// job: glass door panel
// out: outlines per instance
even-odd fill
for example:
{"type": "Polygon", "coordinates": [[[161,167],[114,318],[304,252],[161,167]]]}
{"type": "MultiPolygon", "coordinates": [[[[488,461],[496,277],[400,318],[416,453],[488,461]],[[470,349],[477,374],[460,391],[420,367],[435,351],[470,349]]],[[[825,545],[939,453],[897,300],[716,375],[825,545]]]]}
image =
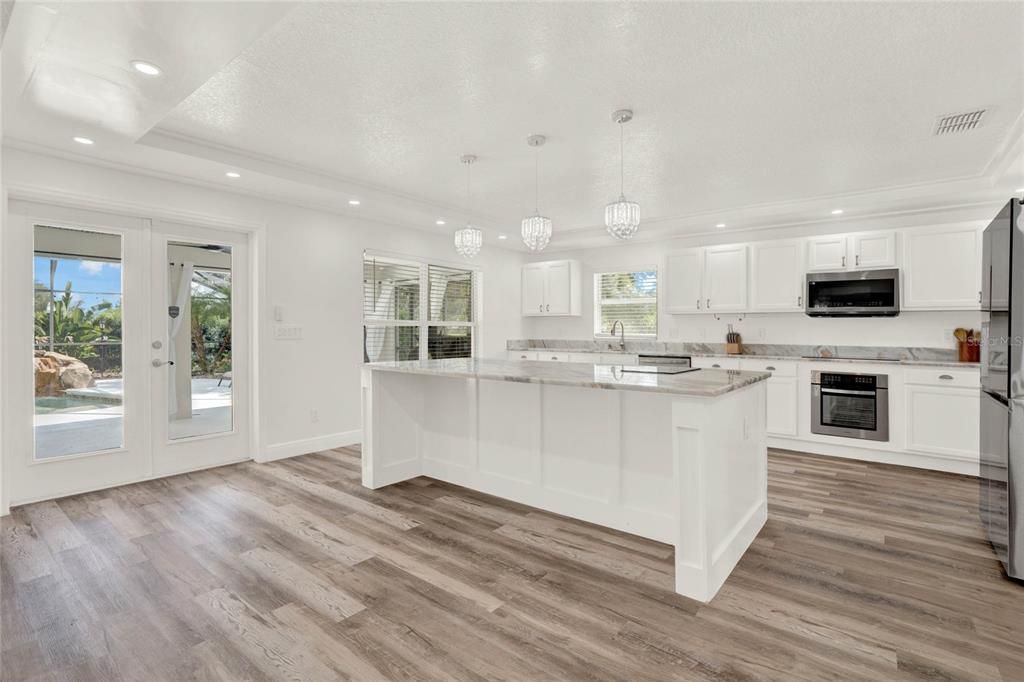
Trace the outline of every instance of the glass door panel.
{"type": "Polygon", "coordinates": [[[33,289],[34,459],[38,461],[118,449],[124,447],[124,381],[122,343],[122,236],[117,234],[35,225],[33,229],[33,289]]]}
{"type": "Polygon", "coordinates": [[[230,245],[202,244],[172,241],[167,244],[168,261],[167,304],[168,345],[167,364],[170,375],[167,406],[168,435],[171,440],[229,432],[233,430],[232,393],[232,249],[230,245]]]}

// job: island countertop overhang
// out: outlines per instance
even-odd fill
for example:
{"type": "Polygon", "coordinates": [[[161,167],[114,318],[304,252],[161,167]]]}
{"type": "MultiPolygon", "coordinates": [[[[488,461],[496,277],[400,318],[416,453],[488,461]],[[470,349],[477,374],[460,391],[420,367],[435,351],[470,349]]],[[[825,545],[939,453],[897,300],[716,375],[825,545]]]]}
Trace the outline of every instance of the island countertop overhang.
{"type": "Polygon", "coordinates": [[[509,361],[497,359],[461,358],[457,359],[397,361],[369,363],[362,365],[368,370],[448,377],[570,386],[611,390],[640,391],[712,398],[742,389],[768,379],[772,374],[768,372],[716,369],[703,369],[676,375],[624,372],[621,365],[527,361],[509,361]]]}

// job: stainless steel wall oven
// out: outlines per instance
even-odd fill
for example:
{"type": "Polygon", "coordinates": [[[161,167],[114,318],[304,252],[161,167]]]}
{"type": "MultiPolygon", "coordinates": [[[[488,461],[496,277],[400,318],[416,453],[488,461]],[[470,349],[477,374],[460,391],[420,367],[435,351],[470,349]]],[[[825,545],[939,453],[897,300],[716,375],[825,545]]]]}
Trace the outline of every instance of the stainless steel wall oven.
{"type": "Polygon", "coordinates": [[[814,371],[811,376],[811,433],[866,440],[889,441],[888,376],[884,375],[814,371]]]}

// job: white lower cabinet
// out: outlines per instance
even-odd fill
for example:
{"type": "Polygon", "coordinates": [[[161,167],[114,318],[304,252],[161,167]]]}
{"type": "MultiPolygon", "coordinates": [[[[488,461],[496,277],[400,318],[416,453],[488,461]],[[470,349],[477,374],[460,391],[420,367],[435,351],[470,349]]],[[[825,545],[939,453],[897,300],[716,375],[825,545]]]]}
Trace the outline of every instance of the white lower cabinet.
{"type": "Polygon", "coordinates": [[[980,417],[979,372],[937,368],[933,370],[907,370],[905,386],[907,450],[974,461],[979,461],[980,417]]]}
{"type": "Polygon", "coordinates": [[[761,360],[744,358],[740,363],[740,369],[752,371],[767,371],[773,373],[767,382],[767,402],[766,429],[769,435],[796,436],[798,432],[798,408],[799,402],[798,363],[793,361],[777,360],[761,360]]]}

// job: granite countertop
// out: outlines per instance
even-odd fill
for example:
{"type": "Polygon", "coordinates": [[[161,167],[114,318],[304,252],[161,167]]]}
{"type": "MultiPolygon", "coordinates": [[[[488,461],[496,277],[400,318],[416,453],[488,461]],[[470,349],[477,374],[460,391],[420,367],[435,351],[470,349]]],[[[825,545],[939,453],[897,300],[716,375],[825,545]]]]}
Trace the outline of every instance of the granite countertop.
{"type": "MultiPolygon", "coordinates": [[[[789,353],[776,353],[764,352],[733,354],[705,350],[646,348],[631,348],[627,341],[627,349],[623,351],[607,348],[556,346],[533,346],[525,348],[512,348],[508,350],[539,351],[547,351],[567,353],[613,355],[617,354],[632,355],[687,355],[693,357],[732,358],[764,360],[875,364],[929,367],[941,367],[971,369],[979,369],[979,363],[958,362],[954,359],[944,359],[936,357],[886,357],[882,356],[872,357],[866,355],[862,357],[832,357],[824,356],[806,357],[812,353],[797,355],[789,353]]],[[[906,355],[914,355],[913,350],[906,355]]]]}
{"type": "Polygon", "coordinates": [[[642,391],[705,397],[716,397],[767,379],[772,375],[768,372],[705,369],[674,375],[642,374],[622,371],[622,366],[578,363],[562,363],[535,361],[511,361],[491,359],[464,359],[378,362],[365,364],[365,368],[376,371],[399,372],[439,376],[446,376],[606,389],[642,391]]]}

